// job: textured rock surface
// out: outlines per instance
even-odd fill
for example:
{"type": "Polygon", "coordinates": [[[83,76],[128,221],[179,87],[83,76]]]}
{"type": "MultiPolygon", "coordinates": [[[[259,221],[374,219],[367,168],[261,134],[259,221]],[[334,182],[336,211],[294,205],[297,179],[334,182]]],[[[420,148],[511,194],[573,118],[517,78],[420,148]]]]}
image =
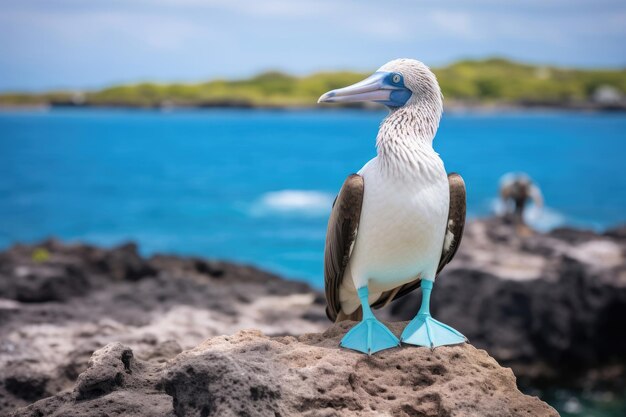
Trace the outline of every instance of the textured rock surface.
{"type": "MultiPolygon", "coordinates": [[[[514,376],[510,369],[502,368],[483,351],[478,350],[468,344],[434,349],[403,347],[389,350],[370,357],[338,347],[339,341],[352,322],[331,327],[327,332],[298,336],[268,337],[257,331],[243,331],[233,335],[212,338],[164,363],[131,359],[128,349],[119,344],[112,344],[95,353],[87,370],[79,376],[74,392],[43,400],[16,412],[15,417],[50,416],[75,416],[92,417],[104,415],[151,416],[356,416],[535,416],[557,416],[556,411],[535,397],[525,396],[517,390],[514,376]]],[[[391,329],[399,334],[405,323],[390,324],[391,329]]]]}
{"type": "MultiPolygon", "coordinates": [[[[328,327],[322,294],[304,284],[285,280],[254,268],[194,258],[158,255],[147,259],[140,256],[132,243],[107,250],[87,245],[68,245],[49,240],[38,245],[18,245],[0,253],[0,414],[55,394],[73,389],[79,374],[83,373],[93,352],[115,341],[132,349],[134,361],[161,362],[197,345],[208,337],[232,333],[244,328],[255,328],[270,336],[321,331],[328,327]]],[[[568,229],[521,237],[496,218],[469,223],[458,257],[446,268],[434,289],[432,306],[435,317],[461,330],[476,347],[486,349],[498,362],[511,367],[524,386],[593,387],[597,386],[626,387],[626,334],[623,323],[626,311],[626,227],[601,233],[568,229]]],[[[420,303],[418,292],[376,313],[381,318],[401,320],[412,318],[420,303]]],[[[115,389],[110,395],[121,395],[115,389]]]]}
{"type": "Polygon", "coordinates": [[[230,333],[245,328],[258,328],[267,334],[282,335],[295,331],[302,332],[319,331],[327,327],[323,297],[305,284],[286,280],[254,268],[200,259],[168,256],[157,256],[147,259],[140,257],[135,246],[130,244],[107,250],[86,245],[65,245],[55,241],[48,241],[35,246],[18,245],[0,254],[0,412],[30,403],[72,387],[78,375],[84,371],[93,352],[112,342],[120,342],[132,348],[135,357],[142,359],[159,359],[179,353],[182,348],[191,348],[210,336],[230,333]]]}
{"type": "Polygon", "coordinates": [[[135,359],[131,349],[119,343],[112,343],[95,352],[91,358],[87,367],[79,376],[73,388],[66,389],[58,395],[43,399],[27,407],[18,410],[11,414],[15,416],[42,417],[92,417],[113,416],[136,417],[162,417],[173,416],[172,407],[172,398],[160,389],[160,382],[165,362],[157,360],[144,361],[135,359]]]}

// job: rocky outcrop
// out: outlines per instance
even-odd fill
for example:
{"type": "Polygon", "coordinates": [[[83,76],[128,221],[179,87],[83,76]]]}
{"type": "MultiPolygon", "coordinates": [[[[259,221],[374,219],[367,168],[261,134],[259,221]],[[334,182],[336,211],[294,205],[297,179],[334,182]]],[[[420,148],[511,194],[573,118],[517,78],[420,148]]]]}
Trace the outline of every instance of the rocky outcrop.
{"type": "Polygon", "coordinates": [[[18,245],[0,254],[0,411],[26,405],[72,387],[78,375],[83,373],[93,352],[112,342],[120,342],[131,348],[138,359],[161,359],[196,345],[207,337],[229,333],[246,328],[257,328],[270,335],[317,331],[327,328],[323,297],[306,284],[286,280],[251,267],[200,259],[158,255],[147,259],[140,256],[135,245],[129,244],[109,249],[80,244],[66,245],[52,240],[34,246],[18,245]]]}
{"type": "MultiPolygon", "coordinates": [[[[34,245],[16,245],[0,254],[0,414],[64,392],[50,401],[62,401],[88,367],[92,353],[116,341],[133,351],[132,363],[161,371],[164,362],[214,336],[255,328],[270,336],[321,332],[330,325],[324,314],[325,301],[320,291],[298,282],[286,280],[251,267],[210,260],[162,255],[147,258],[140,256],[135,245],[129,244],[109,249],[79,244],[70,245],[51,240],[34,245]]],[[[432,307],[435,317],[462,331],[477,348],[486,349],[497,361],[512,368],[523,388],[548,386],[590,388],[599,386],[626,387],[626,336],[622,320],[626,315],[626,227],[601,233],[562,228],[546,234],[515,234],[509,225],[495,218],[469,222],[459,254],[439,278],[433,293],[432,307]]],[[[420,303],[418,291],[375,313],[386,320],[400,321],[412,318],[420,303]]],[[[117,382],[87,385],[99,388],[81,390],[86,405],[100,388],[115,398],[125,392],[117,382]]],[[[130,383],[139,372],[117,366],[123,384],[130,383]]],[[[163,392],[148,384],[145,392],[163,392]]],[[[134,406],[141,413],[141,400],[134,406]]]]}
{"type": "MultiPolygon", "coordinates": [[[[396,416],[557,416],[556,411],[535,397],[523,395],[516,387],[515,378],[510,369],[502,368],[486,353],[468,344],[431,350],[426,348],[404,347],[389,350],[370,357],[338,347],[340,339],[353,323],[332,326],[326,333],[316,333],[299,336],[267,337],[257,330],[243,331],[231,336],[214,337],[166,362],[134,360],[131,350],[119,344],[111,344],[93,354],[88,367],[79,377],[73,391],[40,401],[15,413],[14,417],[51,416],[73,416],[92,417],[115,414],[123,409],[126,416],[379,416],[383,415],[396,416]]],[[[389,327],[399,335],[405,323],[390,323],[389,327]]]]}
{"type": "Polygon", "coordinates": [[[90,417],[113,416],[138,417],[173,417],[172,398],[159,387],[165,362],[152,359],[145,361],[135,358],[131,349],[119,343],[112,343],[96,351],[90,359],[87,368],[79,375],[75,385],[54,396],[40,400],[29,406],[15,411],[9,415],[14,416],[43,417],[90,417]]]}

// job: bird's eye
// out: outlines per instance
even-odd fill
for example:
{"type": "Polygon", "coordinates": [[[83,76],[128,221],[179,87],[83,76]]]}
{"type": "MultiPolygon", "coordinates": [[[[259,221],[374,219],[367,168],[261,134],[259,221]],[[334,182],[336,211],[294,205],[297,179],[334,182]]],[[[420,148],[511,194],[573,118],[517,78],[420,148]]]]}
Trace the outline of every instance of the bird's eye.
{"type": "Polygon", "coordinates": [[[394,74],[392,78],[393,83],[397,83],[396,84],[400,82],[401,78],[399,74],[394,74]]]}

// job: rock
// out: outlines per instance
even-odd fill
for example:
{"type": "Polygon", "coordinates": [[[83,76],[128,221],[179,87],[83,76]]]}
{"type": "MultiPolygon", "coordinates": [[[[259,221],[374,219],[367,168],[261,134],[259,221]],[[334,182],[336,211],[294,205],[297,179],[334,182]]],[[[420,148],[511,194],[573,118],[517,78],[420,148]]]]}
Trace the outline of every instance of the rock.
{"type": "MultiPolygon", "coordinates": [[[[319,332],[329,325],[324,313],[325,301],[322,292],[300,282],[290,281],[252,267],[213,260],[165,255],[143,258],[133,243],[107,249],[81,244],[65,244],[53,239],[33,245],[16,245],[0,253],[0,411],[22,407],[47,396],[71,392],[94,351],[116,341],[133,350],[135,365],[145,362],[162,364],[207,338],[253,327],[270,336],[319,332]]],[[[626,335],[621,318],[626,315],[626,228],[620,227],[601,233],[564,227],[548,233],[517,235],[511,227],[497,218],[469,221],[459,253],[439,277],[433,293],[432,307],[435,317],[461,330],[477,348],[486,349],[497,361],[512,368],[524,391],[541,386],[590,390],[599,387],[626,387],[626,335]]],[[[412,318],[421,303],[419,290],[375,313],[382,319],[400,321],[412,318]]],[[[117,386],[106,396],[113,396],[118,405],[127,400],[117,398],[126,391],[117,386]]],[[[122,374],[127,382],[136,375],[122,374]]]]}
{"type": "MultiPolygon", "coordinates": [[[[167,367],[164,379],[166,392],[173,396],[176,414],[180,416],[233,416],[238,415],[261,416],[370,416],[447,416],[452,415],[475,416],[502,415],[517,416],[557,416],[554,410],[536,398],[523,395],[516,389],[515,378],[510,370],[502,368],[484,352],[467,345],[438,348],[434,350],[409,346],[383,351],[370,357],[338,347],[341,338],[353,323],[344,323],[333,326],[323,334],[308,334],[298,337],[267,337],[257,331],[244,331],[229,337],[216,337],[176,357],[167,367]]],[[[388,323],[389,327],[398,335],[407,323],[388,323]]]]}
{"type": "Polygon", "coordinates": [[[153,276],[157,271],[153,266],[139,255],[136,243],[127,243],[105,252],[101,259],[98,260],[96,264],[101,268],[101,272],[116,280],[126,280],[135,281],[146,277],[153,276]]]}
{"type": "Polygon", "coordinates": [[[74,296],[80,295],[86,292],[88,284],[84,275],[79,269],[69,265],[42,265],[32,264],[18,266],[11,272],[16,280],[2,280],[2,284],[1,292],[5,297],[17,300],[23,302],[35,302],[62,301],[74,296]]]}
{"type": "Polygon", "coordinates": [[[19,398],[30,402],[51,394],[47,390],[47,386],[49,378],[45,375],[34,370],[24,363],[12,363],[7,366],[4,371],[5,376],[3,384],[5,389],[11,394],[19,398]]]}
{"type": "MultiPolygon", "coordinates": [[[[129,244],[110,249],[78,244],[67,245],[55,240],[50,240],[34,245],[17,245],[0,253],[0,410],[12,409],[71,388],[80,374],[89,375],[87,363],[94,352],[113,342],[120,342],[133,350],[135,358],[161,363],[196,345],[208,337],[253,327],[272,335],[321,330],[328,324],[324,314],[324,301],[319,292],[300,282],[286,281],[272,274],[250,267],[216,261],[160,255],[147,259],[140,256],[135,245],[129,244]]],[[[106,390],[116,387],[114,378],[101,382],[106,390]]],[[[85,397],[92,395],[86,384],[79,392],[85,397]]],[[[100,388],[94,383],[92,392],[100,388]]],[[[124,379],[130,375],[122,372],[124,379]]]]}
{"type": "MultiPolygon", "coordinates": [[[[514,376],[510,369],[503,368],[485,352],[468,344],[430,349],[407,346],[381,352],[370,357],[338,347],[339,341],[353,323],[344,323],[333,326],[325,332],[293,336],[269,337],[256,330],[242,331],[234,335],[214,337],[164,363],[123,360],[132,356],[129,349],[119,344],[112,344],[95,353],[87,370],[79,376],[74,392],[80,393],[87,386],[88,397],[63,394],[43,400],[15,412],[13,417],[52,416],[70,416],[93,417],[105,415],[202,417],[221,416],[425,416],[557,416],[556,411],[535,397],[524,395],[517,389],[514,376]]],[[[398,335],[406,323],[389,323],[390,328],[398,335]]]]}
{"type": "Polygon", "coordinates": [[[79,375],[73,390],[68,390],[54,396],[40,400],[26,407],[17,410],[11,415],[15,417],[90,417],[113,416],[138,417],[173,416],[171,398],[159,388],[160,377],[164,364],[160,363],[135,360],[131,349],[119,343],[112,343],[95,352],[89,361],[87,369],[79,375]]]}
{"type": "Polygon", "coordinates": [[[88,367],[84,372],[79,375],[76,385],[76,399],[81,400],[88,399],[107,394],[119,387],[123,387],[127,376],[132,375],[133,355],[132,350],[119,343],[112,343],[96,351],[89,360],[88,367]]]}
{"type": "Polygon", "coordinates": [[[48,240],[34,246],[16,245],[0,254],[0,297],[26,302],[64,301],[72,297],[82,295],[95,288],[101,287],[112,281],[133,281],[156,275],[156,271],[147,260],[140,257],[135,244],[129,243],[107,250],[87,245],[66,245],[54,240],[48,240]]]}
{"type": "Polygon", "coordinates": [[[170,359],[181,353],[183,349],[176,341],[172,340],[168,340],[161,343],[154,347],[154,349],[150,350],[140,357],[141,359],[146,360],[154,360],[158,362],[165,362],[170,359]]]}
{"type": "Polygon", "coordinates": [[[620,225],[622,226],[615,227],[608,230],[603,234],[608,237],[613,238],[624,240],[626,240],[626,225],[620,225]]]}

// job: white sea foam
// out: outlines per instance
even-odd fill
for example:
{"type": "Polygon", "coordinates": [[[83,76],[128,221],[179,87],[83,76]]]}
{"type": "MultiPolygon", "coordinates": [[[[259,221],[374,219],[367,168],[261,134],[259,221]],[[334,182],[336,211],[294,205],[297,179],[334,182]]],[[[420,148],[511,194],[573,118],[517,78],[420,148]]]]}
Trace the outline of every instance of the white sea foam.
{"type": "Polygon", "coordinates": [[[285,214],[298,215],[319,216],[326,215],[330,212],[334,196],[330,194],[313,190],[282,190],[267,193],[261,196],[257,202],[252,206],[252,214],[257,215],[285,214]]]}
{"type": "MultiPolygon", "coordinates": [[[[549,207],[544,206],[542,209],[531,203],[527,207],[524,212],[524,221],[533,228],[542,231],[548,231],[557,227],[563,226],[567,221],[566,216],[558,211],[549,207]]],[[[501,200],[496,198],[492,200],[490,205],[494,213],[498,215],[504,214],[506,208],[504,204],[501,200]]]]}
{"type": "MultiPolygon", "coordinates": [[[[254,216],[288,215],[301,216],[327,216],[330,212],[334,198],[332,194],[314,190],[281,190],[263,194],[252,206],[250,212],[254,216]]],[[[531,203],[527,207],[524,214],[524,218],[527,224],[540,231],[547,231],[563,225],[567,223],[567,217],[555,209],[546,206],[540,208],[531,203]]],[[[503,214],[505,209],[504,205],[500,199],[494,198],[490,203],[491,211],[499,215],[503,214]]]]}

